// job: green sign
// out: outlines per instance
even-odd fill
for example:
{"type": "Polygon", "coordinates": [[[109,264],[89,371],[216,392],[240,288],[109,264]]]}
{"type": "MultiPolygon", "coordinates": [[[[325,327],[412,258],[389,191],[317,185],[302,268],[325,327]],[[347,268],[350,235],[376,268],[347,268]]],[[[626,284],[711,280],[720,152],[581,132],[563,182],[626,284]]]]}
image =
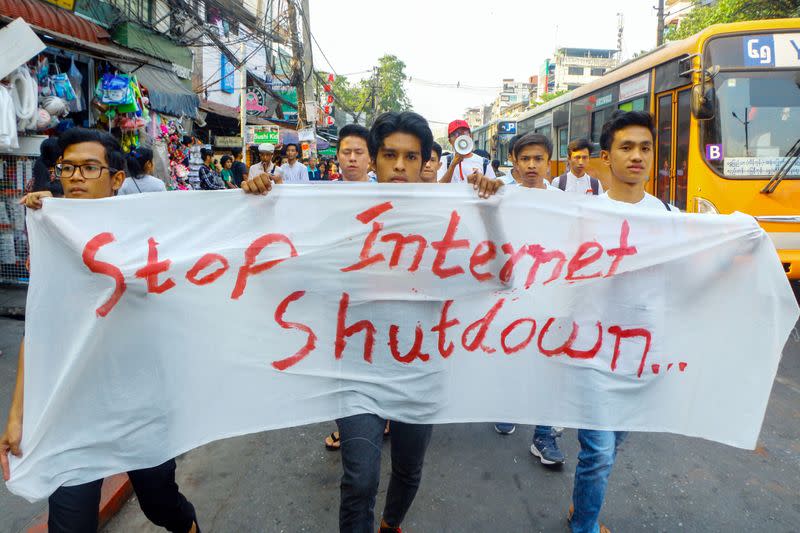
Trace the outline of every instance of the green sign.
{"type": "Polygon", "coordinates": [[[323,150],[319,150],[319,155],[332,157],[336,156],[336,148],[332,147],[323,150]]]}
{"type": "Polygon", "coordinates": [[[251,130],[251,135],[248,135],[248,142],[255,144],[262,144],[264,143],[279,144],[279,126],[272,126],[252,126],[248,128],[251,130]]]}

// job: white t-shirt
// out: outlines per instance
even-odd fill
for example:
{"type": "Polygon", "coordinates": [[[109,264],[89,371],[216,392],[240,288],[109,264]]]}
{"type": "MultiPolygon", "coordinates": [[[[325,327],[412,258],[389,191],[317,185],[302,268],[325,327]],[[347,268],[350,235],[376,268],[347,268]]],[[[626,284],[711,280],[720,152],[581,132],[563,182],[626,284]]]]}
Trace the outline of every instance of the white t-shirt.
{"type": "Polygon", "coordinates": [[[145,175],[139,178],[126,177],[122,185],[117,194],[120,195],[125,195],[152,192],[162,192],[166,191],[166,187],[163,181],[151,175],[145,175]]]}
{"type": "Polygon", "coordinates": [[[277,169],[276,174],[281,177],[284,183],[309,183],[309,179],[308,168],[297,160],[293,165],[286,163],[282,165],[277,169]]]}
{"type": "MultiPolygon", "coordinates": [[[[626,202],[621,202],[613,199],[608,196],[608,191],[598,196],[606,201],[613,202],[617,204],[627,204],[648,209],[667,210],[667,208],[662,201],[658,198],[645,192],[644,197],[638,202],[634,204],[630,204],[626,202]]],[[[681,212],[678,208],[671,204],[669,204],[669,211],[676,212],[681,212]]]]}
{"type": "MultiPolygon", "coordinates": [[[[545,179],[543,179],[543,184],[545,185],[544,190],[555,191],[561,192],[560,188],[555,187],[549,182],[545,179]]],[[[505,185],[522,186],[517,181],[512,178],[512,181],[507,183],[505,185]]]]}
{"type": "MultiPolygon", "coordinates": [[[[454,170],[451,183],[465,183],[468,176],[476,169],[480,172],[483,172],[484,158],[477,155],[473,154],[471,156],[463,160],[454,170]]],[[[437,179],[441,179],[447,171],[448,165],[448,161],[452,161],[452,155],[442,159],[442,164],[438,172],[437,179]]],[[[496,177],[494,170],[490,164],[486,164],[486,169],[485,176],[492,178],[496,177]]]]}
{"type": "Polygon", "coordinates": [[[251,166],[248,173],[248,179],[252,179],[259,175],[264,173],[269,174],[275,172],[275,167],[274,163],[269,163],[265,171],[263,163],[259,162],[251,166]]]}
{"type": "MultiPolygon", "coordinates": [[[[571,171],[566,174],[566,183],[565,192],[593,195],[591,185],[591,178],[586,172],[582,177],[578,178],[571,171]]],[[[556,176],[552,181],[553,186],[558,187],[560,182],[561,176],[556,176]]],[[[598,194],[603,194],[604,190],[598,179],[598,194]]]]}

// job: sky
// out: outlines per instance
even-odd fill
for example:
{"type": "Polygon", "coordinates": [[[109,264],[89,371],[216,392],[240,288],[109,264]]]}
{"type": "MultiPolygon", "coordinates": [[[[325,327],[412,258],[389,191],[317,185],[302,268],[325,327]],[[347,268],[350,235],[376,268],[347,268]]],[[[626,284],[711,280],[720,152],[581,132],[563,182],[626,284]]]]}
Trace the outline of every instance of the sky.
{"type": "Polygon", "coordinates": [[[490,103],[496,96],[504,77],[526,82],[531,75],[537,75],[545,58],[552,57],[555,47],[617,48],[617,12],[624,16],[623,58],[655,46],[656,16],[652,0],[496,0],[487,2],[476,0],[310,0],[311,33],[316,40],[313,49],[314,67],[320,70],[331,70],[350,79],[364,78],[380,56],[392,53],[406,63],[406,73],[411,79],[405,86],[414,110],[426,117],[435,131],[449,121],[461,117],[467,107],[490,103]],[[467,88],[451,87],[458,82],[467,88]]]}

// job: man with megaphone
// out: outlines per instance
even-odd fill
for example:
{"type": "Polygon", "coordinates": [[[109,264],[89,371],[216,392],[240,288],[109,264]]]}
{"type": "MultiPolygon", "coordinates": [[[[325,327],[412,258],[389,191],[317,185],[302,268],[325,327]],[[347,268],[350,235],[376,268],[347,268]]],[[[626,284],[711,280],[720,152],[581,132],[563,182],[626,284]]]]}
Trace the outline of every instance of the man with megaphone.
{"type": "Polygon", "coordinates": [[[453,120],[448,127],[448,139],[454,150],[454,154],[445,158],[439,172],[439,183],[467,183],[467,179],[473,172],[478,172],[487,177],[493,179],[497,178],[489,160],[473,153],[474,145],[469,124],[463,120],[453,120]]]}

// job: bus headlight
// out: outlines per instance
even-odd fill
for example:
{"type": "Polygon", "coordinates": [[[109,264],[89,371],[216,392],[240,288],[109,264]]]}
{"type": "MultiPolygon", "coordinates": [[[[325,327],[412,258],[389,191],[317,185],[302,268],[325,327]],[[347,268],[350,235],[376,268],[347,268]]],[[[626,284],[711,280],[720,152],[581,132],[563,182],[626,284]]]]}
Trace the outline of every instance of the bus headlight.
{"type": "Polygon", "coordinates": [[[697,213],[710,214],[719,214],[719,212],[712,202],[703,198],[699,197],[695,197],[695,209],[697,213]]]}

